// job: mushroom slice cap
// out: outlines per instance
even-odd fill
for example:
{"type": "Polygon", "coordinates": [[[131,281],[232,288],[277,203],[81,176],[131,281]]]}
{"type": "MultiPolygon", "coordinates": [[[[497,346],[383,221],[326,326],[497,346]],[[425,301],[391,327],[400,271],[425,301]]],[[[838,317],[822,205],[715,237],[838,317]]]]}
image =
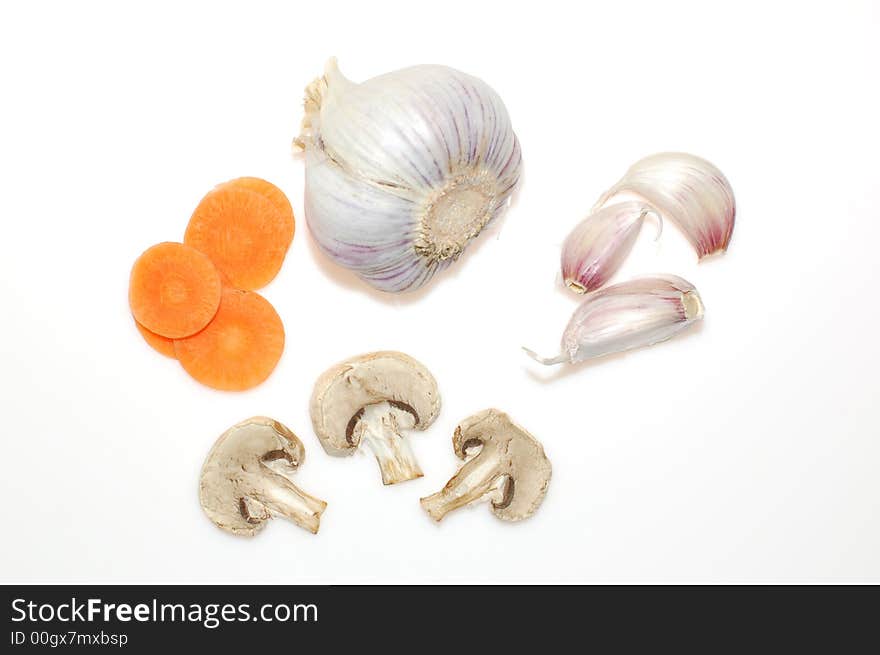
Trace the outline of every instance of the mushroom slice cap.
{"type": "Polygon", "coordinates": [[[426,367],[412,357],[398,351],[380,351],[351,358],[327,370],[316,382],[310,404],[310,413],[315,432],[325,450],[332,455],[349,455],[358,447],[360,436],[355,428],[364,408],[374,404],[387,401],[393,408],[411,413],[415,420],[415,429],[424,430],[433,423],[440,409],[440,397],[436,381],[426,367]]]}
{"type": "Polygon", "coordinates": [[[497,458],[496,474],[507,476],[500,501],[492,501],[491,506],[492,512],[501,520],[518,521],[530,517],[539,507],[547,491],[552,474],[552,468],[541,443],[525,429],[510,419],[507,413],[491,408],[473,415],[462,421],[456,429],[453,438],[453,449],[460,459],[467,460],[473,457],[472,449],[480,445],[481,451],[475,456],[485,458],[492,457],[497,458]]]}

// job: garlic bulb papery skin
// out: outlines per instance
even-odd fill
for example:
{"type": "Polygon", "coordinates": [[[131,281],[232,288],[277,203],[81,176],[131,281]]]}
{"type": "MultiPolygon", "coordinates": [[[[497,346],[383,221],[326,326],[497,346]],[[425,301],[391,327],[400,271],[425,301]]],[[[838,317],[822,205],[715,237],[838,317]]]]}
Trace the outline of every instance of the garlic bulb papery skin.
{"type": "MultiPolygon", "coordinates": [[[[625,202],[607,206],[595,211],[577,225],[568,236],[563,244],[561,255],[561,270],[564,284],[573,291],[580,294],[592,291],[604,285],[620,267],[632,248],[644,222],[645,216],[653,210],[643,202],[625,202]]],[[[662,229],[662,221],[657,236],[662,229]]]]}
{"type": "Polygon", "coordinates": [[[618,182],[601,196],[595,207],[601,207],[612,197],[622,192],[630,192],[638,195],[678,225],[697,252],[700,259],[708,255],[726,250],[730,241],[734,225],[736,209],[733,191],[728,181],[719,169],[706,160],[691,154],[667,152],[651,155],[635,163],[618,182]]]}
{"type": "Polygon", "coordinates": [[[543,364],[575,363],[610,354],[650,345],[666,340],[703,318],[704,310],[702,300],[692,284],[677,276],[665,275],[633,279],[590,293],[574,313],[562,337],[561,352],[557,357],[543,358],[524,348],[533,359],[543,364]]]}
{"type": "Polygon", "coordinates": [[[504,212],[521,173],[521,150],[501,98],[481,80],[448,67],[429,65],[407,68],[356,84],[344,78],[331,58],[323,75],[307,88],[302,132],[294,142],[305,150],[305,217],[311,233],[322,251],[337,264],[353,271],[370,285],[385,292],[414,291],[454,261],[487,224],[504,212]]]}

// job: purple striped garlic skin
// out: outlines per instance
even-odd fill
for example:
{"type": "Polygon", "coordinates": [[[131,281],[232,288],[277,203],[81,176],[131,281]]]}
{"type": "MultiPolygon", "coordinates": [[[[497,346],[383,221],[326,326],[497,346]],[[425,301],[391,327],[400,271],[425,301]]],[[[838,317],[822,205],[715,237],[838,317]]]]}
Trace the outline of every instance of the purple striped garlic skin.
{"type": "Polygon", "coordinates": [[[392,293],[412,291],[428,283],[437,273],[452,265],[486,226],[505,212],[520,177],[522,162],[520,147],[502,99],[484,81],[448,67],[429,65],[417,66],[388,73],[357,84],[345,79],[332,59],[321,76],[307,88],[302,129],[294,143],[305,151],[304,211],[309,231],[324,255],[340,266],[348,269],[377,290],[392,293]]]}
{"type": "Polygon", "coordinates": [[[561,255],[561,270],[564,284],[574,292],[581,294],[600,288],[614,275],[630,252],[642,227],[646,214],[652,210],[645,203],[632,201],[610,205],[595,211],[577,225],[568,236],[563,244],[561,255]]]}
{"type": "Polygon", "coordinates": [[[601,196],[594,209],[603,206],[614,196],[623,192],[636,194],[677,224],[695,249],[700,259],[713,253],[725,251],[729,244],[734,226],[736,210],[735,198],[730,183],[719,169],[709,162],[692,154],[667,152],[651,155],[635,163],[618,182],[601,196]]]}
{"type": "Polygon", "coordinates": [[[630,280],[587,294],[582,304],[576,309],[562,337],[560,355],[548,358],[540,357],[530,350],[524,349],[532,358],[546,365],[577,362],[655,344],[668,339],[702,319],[704,312],[702,301],[694,285],[679,277],[668,274],[630,280]]]}

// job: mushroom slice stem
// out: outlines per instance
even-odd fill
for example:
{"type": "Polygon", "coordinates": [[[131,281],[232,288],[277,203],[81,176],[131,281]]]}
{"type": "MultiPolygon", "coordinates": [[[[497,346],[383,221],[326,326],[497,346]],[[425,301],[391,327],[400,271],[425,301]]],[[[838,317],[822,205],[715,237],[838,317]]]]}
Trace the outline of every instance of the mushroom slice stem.
{"type": "Polygon", "coordinates": [[[381,471],[383,484],[388,485],[422,477],[422,472],[408,442],[401,433],[402,430],[412,430],[415,426],[415,418],[410,412],[393,406],[387,401],[365,407],[355,428],[360,440],[366,442],[375,456],[381,471]]]}
{"type": "Polygon", "coordinates": [[[290,520],[299,526],[317,534],[320,523],[320,518],[327,505],[325,501],[313,497],[296,486],[287,476],[296,469],[284,460],[277,460],[267,463],[264,458],[263,465],[275,474],[276,484],[263,488],[254,494],[254,500],[263,505],[272,515],[281,516],[290,520]],[[275,462],[284,462],[285,466],[280,465],[275,462]]]}
{"type": "Polygon", "coordinates": [[[439,521],[449,512],[479,500],[490,500],[492,513],[502,520],[519,521],[532,515],[542,503],[553,471],[541,444],[523,428],[516,424],[504,413],[495,409],[487,409],[462,421],[456,429],[452,441],[455,454],[466,461],[441,491],[420,500],[422,506],[434,520],[439,521]]]}
{"type": "Polygon", "coordinates": [[[293,488],[288,490],[276,488],[263,495],[259,495],[255,500],[265,506],[272,515],[281,516],[290,520],[299,526],[313,533],[317,533],[320,525],[320,517],[326,507],[326,503],[303,492],[294,486],[293,488]]]}
{"type": "Polygon", "coordinates": [[[486,458],[475,457],[467,461],[449,481],[442,490],[419,500],[422,506],[434,520],[440,521],[451,511],[479,501],[490,501],[495,505],[501,503],[504,495],[504,489],[508,483],[508,476],[499,472],[499,459],[496,453],[486,458]]]}

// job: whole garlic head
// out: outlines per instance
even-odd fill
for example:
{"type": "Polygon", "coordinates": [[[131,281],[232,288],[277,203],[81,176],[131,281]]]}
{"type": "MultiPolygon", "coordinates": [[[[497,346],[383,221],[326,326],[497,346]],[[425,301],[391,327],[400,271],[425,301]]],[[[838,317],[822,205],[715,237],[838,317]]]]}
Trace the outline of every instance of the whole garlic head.
{"type": "Polygon", "coordinates": [[[375,288],[392,293],[417,289],[456,259],[487,224],[504,211],[521,173],[521,152],[507,112],[499,96],[481,80],[447,67],[429,65],[417,66],[382,75],[356,85],[339,73],[335,59],[329,60],[324,75],[307,87],[302,131],[295,143],[305,150],[305,219],[320,249],[337,264],[351,270],[375,288]]]}

